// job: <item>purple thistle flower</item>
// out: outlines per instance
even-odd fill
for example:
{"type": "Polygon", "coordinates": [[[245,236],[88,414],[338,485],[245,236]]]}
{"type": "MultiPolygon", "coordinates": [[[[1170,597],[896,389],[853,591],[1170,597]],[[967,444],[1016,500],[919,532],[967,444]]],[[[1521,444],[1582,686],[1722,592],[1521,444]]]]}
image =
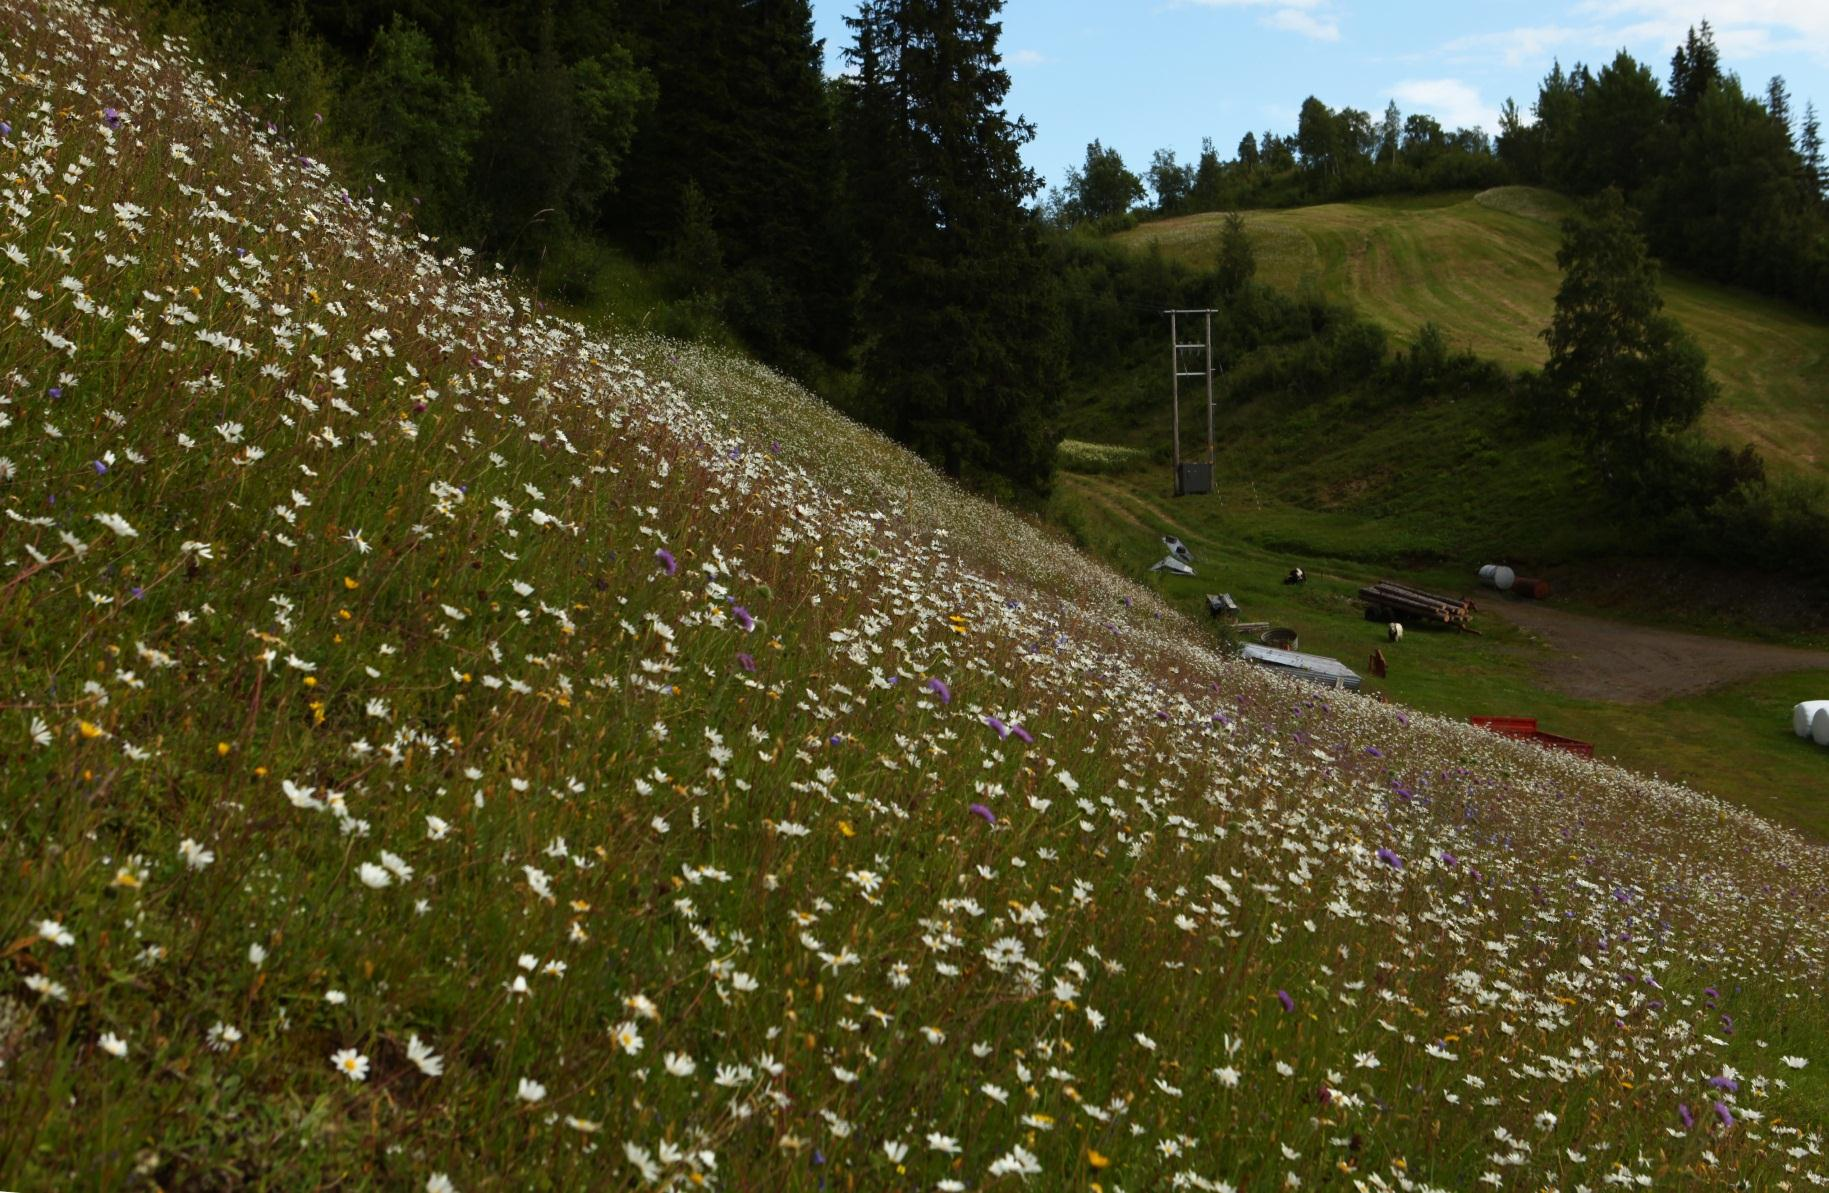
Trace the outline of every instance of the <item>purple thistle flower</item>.
{"type": "Polygon", "coordinates": [[[927,681],[926,688],[939,696],[942,704],[950,704],[951,694],[949,686],[936,676],[927,681]]]}
{"type": "Polygon", "coordinates": [[[733,617],[737,623],[746,633],[753,630],[755,623],[754,619],[744,606],[733,606],[732,611],[733,617]]]}
{"type": "Polygon", "coordinates": [[[1724,1075],[1709,1078],[1708,1083],[1712,1087],[1737,1093],[1739,1088],[1738,1082],[1724,1075]]]}
{"type": "Polygon", "coordinates": [[[747,672],[753,673],[756,669],[756,663],[754,657],[750,654],[746,652],[737,652],[736,659],[739,665],[747,672]]]}
{"type": "Polygon", "coordinates": [[[1680,1103],[1677,1108],[1678,1117],[1686,1130],[1693,1129],[1695,1121],[1693,1114],[1686,1103],[1680,1103]]]}
{"type": "Polygon", "coordinates": [[[981,817],[988,823],[994,825],[996,821],[996,816],[986,805],[979,803],[974,803],[968,806],[970,812],[981,817]]]}
{"type": "Polygon", "coordinates": [[[1293,1012],[1295,1008],[1294,1000],[1286,990],[1279,989],[1276,996],[1286,1012],[1293,1012]]]}
{"type": "Polygon", "coordinates": [[[983,721],[997,733],[1000,739],[1007,739],[1010,733],[1009,727],[1000,719],[993,715],[986,715],[983,721]]]}
{"type": "Polygon", "coordinates": [[[1402,859],[1394,852],[1386,847],[1380,847],[1376,853],[1377,859],[1394,869],[1400,871],[1405,867],[1402,859]]]}
{"type": "Polygon", "coordinates": [[[678,568],[678,563],[672,553],[665,548],[656,548],[655,557],[660,563],[666,575],[671,576],[676,575],[678,568]]]}
{"type": "Polygon", "coordinates": [[[1012,734],[1028,744],[1033,744],[1034,739],[1028,731],[1019,725],[1012,725],[1009,730],[1012,734]]]}
{"type": "Polygon", "coordinates": [[[1715,988],[1711,986],[1705,988],[1703,992],[1705,996],[1711,999],[1719,999],[1719,991],[1715,988]]]}
{"type": "Polygon", "coordinates": [[[1451,867],[1458,865],[1459,859],[1454,855],[1446,850],[1441,853],[1441,860],[1447,865],[1451,867]]]}
{"type": "Polygon", "coordinates": [[[1734,1119],[1729,1108],[1724,1102],[1716,1101],[1713,1107],[1715,1113],[1724,1128],[1730,1128],[1734,1126],[1734,1119]]]}
{"type": "Polygon", "coordinates": [[[122,122],[122,117],[118,110],[110,106],[103,109],[102,118],[105,124],[112,129],[118,129],[122,122]]]}

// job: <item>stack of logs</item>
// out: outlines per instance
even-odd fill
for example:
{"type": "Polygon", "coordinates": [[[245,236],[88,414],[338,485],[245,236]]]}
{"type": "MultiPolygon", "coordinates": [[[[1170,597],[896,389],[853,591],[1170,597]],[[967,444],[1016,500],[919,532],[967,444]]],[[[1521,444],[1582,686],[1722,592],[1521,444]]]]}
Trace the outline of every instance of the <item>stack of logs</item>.
{"type": "Polygon", "coordinates": [[[1368,618],[1376,621],[1435,622],[1467,629],[1474,607],[1472,601],[1441,596],[1389,581],[1382,581],[1359,590],[1359,598],[1368,604],[1368,618]]]}

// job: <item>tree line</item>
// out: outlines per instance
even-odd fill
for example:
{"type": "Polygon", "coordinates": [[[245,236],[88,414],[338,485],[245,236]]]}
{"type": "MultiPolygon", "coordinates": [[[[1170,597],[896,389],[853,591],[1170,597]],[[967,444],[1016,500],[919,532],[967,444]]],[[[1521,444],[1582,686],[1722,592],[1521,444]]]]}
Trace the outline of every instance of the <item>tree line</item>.
{"type": "Polygon", "coordinates": [[[1133,221],[1139,204],[1153,195],[1149,215],[1160,216],[1328,201],[1394,192],[1483,188],[1508,183],[1543,184],[1580,197],[1615,188],[1642,217],[1651,250],[1663,259],[1713,278],[1829,311],[1829,184],[1821,124],[1813,102],[1798,109],[1782,76],[1752,95],[1724,66],[1706,20],[1675,49],[1666,82],[1623,50],[1599,71],[1553,63],[1527,116],[1514,100],[1504,102],[1493,138],[1478,127],[1447,130],[1426,114],[1403,115],[1393,100],[1380,118],[1351,107],[1332,109],[1313,95],[1303,102],[1294,134],[1246,133],[1232,158],[1222,160],[1209,137],[1195,163],[1179,163],[1172,149],[1157,149],[1145,171],[1133,173],[1117,151],[1095,140],[1048,197],[1045,210],[1055,224],[1110,229],[1133,221]]]}
{"type": "Polygon", "coordinates": [[[1448,129],[1427,113],[1404,115],[1392,100],[1379,118],[1351,106],[1335,110],[1313,95],[1303,102],[1293,134],[1246,132],[1230,159],[1222,159],[1211,138],[1204,138],[1197,161],[1181,163],[1172,148],[1157,149],[1141,175],[1128,169],[1118,151],[1092,141],[1081,164],[1067,168],[1063,182],[1049,192],[1043,208],[1056,226],[1092,225],[1109,229],[1127,221],[1139,203],[1153,195],[1150,215],[1165,216],[1331,201],[1388,193],[1437,191],[1498,185],[1508,178],[1506,166],[1497,158],[1491,138],[1480,127],[1448,129]]]}

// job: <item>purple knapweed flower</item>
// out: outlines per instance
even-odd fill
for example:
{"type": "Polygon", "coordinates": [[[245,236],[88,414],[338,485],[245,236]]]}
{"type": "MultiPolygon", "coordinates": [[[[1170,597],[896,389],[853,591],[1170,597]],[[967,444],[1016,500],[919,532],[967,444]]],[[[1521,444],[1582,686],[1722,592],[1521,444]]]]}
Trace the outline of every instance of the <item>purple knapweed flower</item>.
{"type": "Polygon", "coordinates": [[[666,575],[671,576],[676,575],[678,568],[678,563],[672,553],[665,548],[656,548],[655,557],[660,563],[666,575]]]}
{"type": "Polygon", "coordinates": [[[1443,863],[1451,867],[1458,865],[1459,859],[1449,851],[1443,851],[1440,856],[1443,863]]]}
{"type": "Polygon", "coordinates": [[[732,615],[737,624],[746,632],[752,631],[755,624],[754,618],[744,606],[733,606],[732,615]]]}
{"type": "Polygon", "coordinates": [[[943,681],[937,677],[932,677],[927,681],[926,688],[938,695],[942,704],[950,704],[951,694],[949,686],[943,681]]]}
{"type": "Polygon", "coordinates": [[[1020,725],[1012,725],[1010,728],[1010,733],[1028,744],[1033,744],[1033,738],[1030,733],[1020,725]]]}
{"type": "Polygon", "coordinates": [[[1733,1128],[1735,1121],[1729,1108],[1724,1102],[1716,1101],[1713,1107],[1715,1113],[1724,1128],[1733,1128]]]}
{"type": "Polygon", "coordinates": [[[0,138],[6,138],[10,137],[12,131],[12,127],[9,122],[0,121],[0,138]]]}
{"type": "Polygon", "coordinates": [[[1279,989],[1276,996],[1286,1012],[1293,1012],[1295,1005],[1293,999],[1286,990],[1279,989]]]}
{"type": "Polygon", "coordinates": [[[104,475],[108,472],[108,468],[106,464],[99,460],[93,460],[92,466],[97,475],[104,475]]]}
{"type": "Polygon", "coordinates": [[[1380,847],[1376,852],[1377,859],[1395,870],[1402,870],[1404,866],[1403,860],[1394,852],[1386,847],[1380,847]]]}
{"type": "Polygon", "coordinates": [[[756,663],[754,657],[750,654],[746,652],[737,652],[736,659],[739,665],[747,672],[753,673],[756,669],[756,663]]]}
{"type": "Polygon", "coordinates": [[[968,806],[970,812],[981,817],[988,823],[994,825],[996,821],[996,816],[986,805],[979,803],[974,803],[968,806]]]}
{"type": "Polygon", "coordinates": [[[985,715],[984,722],[997,733],[1000,739],[1007,739],[1010,733],[1010,728],[1000,719],[993,715],[985,715]]]}
{"type": "Polygon", "coordinates": [[[1695,1122],[1694,1116],[1686,1103],[1680,1103],[1677,1108],[1678,1117],[1686,1130],[1693,1129],[1695,1122]]]}
{"type": "Polygon", "coordinates": [[[55,400],[61,398],[62,394],[62,388],[56,386],[48,388],[47,393],[48,397],[55,400]]]}
{"type": "Polygon", "coordinates": [[[1709,1078],[1708,1084],[1714,1088],[1723,1089],[1737,1094],[1739,1087],[1737,1081],[1724,1075],[1719,1075],[1709,1078]]]}
{"type": "Polygon", "coordinates": [[[841,745],[843,741],[843,735],[834,734],[828,740],[828,744],[833,747],[841,745]]]}
{"type": "Polygon", "coordinates": [[[118,129],[122,122],[121,113],[112,106],[104,108],[102,115],[103,122],[111,129],[118,129]]]}

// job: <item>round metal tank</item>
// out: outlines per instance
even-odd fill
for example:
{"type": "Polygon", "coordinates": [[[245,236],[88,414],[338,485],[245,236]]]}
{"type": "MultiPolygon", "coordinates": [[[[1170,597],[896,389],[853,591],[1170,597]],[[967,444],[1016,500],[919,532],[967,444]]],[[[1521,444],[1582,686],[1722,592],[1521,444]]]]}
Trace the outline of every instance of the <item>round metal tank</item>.
{"type": "Polygon", "coordinates": [[[1811,737],[1814,718],[1818,711],[1829,707],[1829,700],[1812,700],[1802,702],[1796,705],[1793,712],[1793,725],[1795,734],[1801,738],[1811,737]]]}
{"type": "Polygon", "coordinates": [[[1817,709],[1812,722],[1812,738],[1818,745],[1829,746],[1829,707],[1817,709]]]}
{"type": "Polygon", "coordinates": [[[1293,629],[1279,627],[1267,631],[1261,636],[1261,640],[1264,645],[1277,649],[1293,651],[1299,647],[1299,639],[1297,631],[1293,629]]]}

